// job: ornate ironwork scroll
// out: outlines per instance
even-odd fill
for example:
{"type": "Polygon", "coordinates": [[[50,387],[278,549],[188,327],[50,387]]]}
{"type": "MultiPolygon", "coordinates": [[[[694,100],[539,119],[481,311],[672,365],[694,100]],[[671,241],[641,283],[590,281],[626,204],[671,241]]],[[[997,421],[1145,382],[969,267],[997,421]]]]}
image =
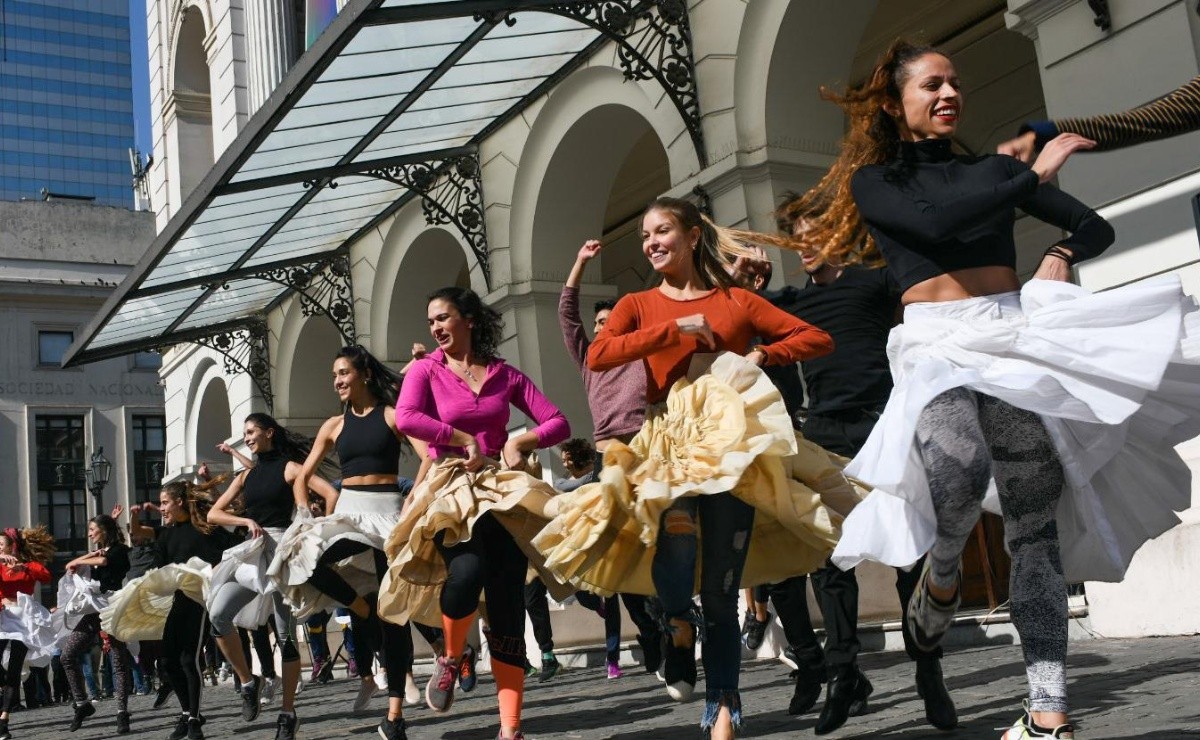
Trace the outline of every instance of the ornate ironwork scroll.
{"type": "Polygon", "coordinates": [[[298,294],[304,316],[324,315],[335,325],[347,345],[356,343],[356,334],[353,309],[353,293],[349,257],[343,253],[313,264],[272,269],[259,274],[254,277],[283,285],[298,294]]]}
{"type": "Polygon", "coordinates": [[[472,153],[443,160],[398,165],[363,172],[362,175],[388,181],[410,190],[420,197],[424,216],[429,225],[453,225],[459,232],[475,256],[483,272],[485,280],[489,286],[491,277],[487,239],[485,230],[482,185],[478,155],[472,153]]]}
{"type": "Polygon", "coordinates": [[[195,343],[220,353],[224,359],[224,370],[227,375],[247,374],[258,389],[261,396],[269,409],[273,410],[273,394],[270,375],[270,365],[268,349],[268,332],[266,324],[261,318],[254,318],[243,326],[232,328],[210,336],[194,339],[195,343]]]}
{"type": "Polygon", "coordinates": [[[707,156],[703,140],[690,26],[686,0],[605,0],[591,3],[567,3],[547,7],[545,11],[572,18],[597,30],[618,44],[618,59],[627,80],[657,80],[679,111],[691,137],[702,166],[707,165],[707,156]]]}

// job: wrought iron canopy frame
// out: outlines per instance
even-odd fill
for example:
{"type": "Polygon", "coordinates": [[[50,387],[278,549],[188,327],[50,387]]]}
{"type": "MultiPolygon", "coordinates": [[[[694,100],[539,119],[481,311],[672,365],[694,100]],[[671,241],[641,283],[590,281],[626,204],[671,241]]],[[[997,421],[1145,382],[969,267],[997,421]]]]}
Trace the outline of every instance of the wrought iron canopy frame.
{"type": "MultiPolygon", "coordinates": [[[[350,0],[189,196],[143,257],[66,354],[67,367],[211,335],[245,323],[278,305],[298,287],[295,276],[318,273],[349,253],[350,246],[417,197],[428,222],[453,226],[471,248],[490,287],[478,145],[583,64],[607,43],[616,42],[618,61],[627,80],[657,80],[677,108],[702,164],[705,160],[686,0],[463,0],[407,4],[402,0],[350,0]],[[483,72],[480,48],[511,55],[487,86],[518,91],[510,98],[498,93],[487,112],[430,130],[405,125],[415,115],[428,114],[457,89],[464,67],[483,72]],[[374,75],[377,60],[389,54],[418,53],[437,48],[436,64],[374,75]],[[461,28],[463,35],[443,44],[405,37],[410,22],[423,33],[461,28]],[[359,83],[352,105],[321,101],[344,79],[359,83]],[[547,47],[542,56],[520,57],[535,42],[547,47]],[[514,71],[535,67],[542,71],[516,80],[514,71]],[[322,139],[324,124],[341,127],[322,139]],[[335,156],[315,154],[325,144],[335,156]]],[[[301,293],[306,309],[329,316],[346,339],[354,336],[352,302],[348,318],[301,293]]],[[[464,110],[474,102],[467,91],[452,103],[464,110]]]]}

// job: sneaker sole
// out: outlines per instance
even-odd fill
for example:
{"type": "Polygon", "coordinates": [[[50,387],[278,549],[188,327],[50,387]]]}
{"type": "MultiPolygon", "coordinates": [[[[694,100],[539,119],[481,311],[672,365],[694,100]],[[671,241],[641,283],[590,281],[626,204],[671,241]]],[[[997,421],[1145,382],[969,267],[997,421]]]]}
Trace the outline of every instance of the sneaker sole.
{"type": "Polygon", "coordinates": [[[693,698],[695,691],[695,686],[684,681],[666,685],[667,695],[676,702],[685,702],[689,701],[693,698]]]}

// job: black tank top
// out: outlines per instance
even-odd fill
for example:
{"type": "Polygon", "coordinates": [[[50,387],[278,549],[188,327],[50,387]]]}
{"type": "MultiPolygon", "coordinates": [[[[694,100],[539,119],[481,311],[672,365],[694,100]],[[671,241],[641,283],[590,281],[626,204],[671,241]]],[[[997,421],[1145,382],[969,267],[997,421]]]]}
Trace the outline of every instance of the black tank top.
{"type": "Polygon", "coordinates": [[[276,451],[270,451],[259,455],[255,465],[246,475],[243,488],[243,499],[246,517],[256,522],[263,527],[285,528],[289,526],[295,509],[294,497],[291,485],[286,482],[285,472],[288,461],[282,454],[276,451]]]}
{"type": "Polygon", "coordinates": [[[386,423],[383,404],[376,404],[368,414],[362,417],[355,416],[349,409],[345,412],[343,425],[335,444],[340,459],[342,479],[356,476],[376,474],[385,475],[398,475],[401,444],[395,433],[386,423]]]}

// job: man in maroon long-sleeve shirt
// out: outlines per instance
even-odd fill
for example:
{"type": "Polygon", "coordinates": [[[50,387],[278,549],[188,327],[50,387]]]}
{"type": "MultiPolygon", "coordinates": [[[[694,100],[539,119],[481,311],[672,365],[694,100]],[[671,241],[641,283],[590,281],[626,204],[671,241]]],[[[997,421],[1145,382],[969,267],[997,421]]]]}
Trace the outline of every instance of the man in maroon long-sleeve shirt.
{"type": "MultiPolygon", "coordinates": [[[[600,241],[588,241],[581,249],[560,297],[559,318],[566,346],[581,373],[594,423],[594,436],[597,455],[590,482],[596,480],[603,463],[603,451],[614,440],[628,442],[641,428],[645,417],[646,399],[646,374],[643,362],[629,363],[607,371],[597,372],[587,368],[586,359],[590,341],[584,329],[579,307],[579,288],[586,264],[598,255],[601,248],[600,241]]],[[[639,631],[638,640],[643,649],[646,672],[656,672],[661,662],[661,630],[646,608],[646,597],[621,593],[621,599],[639,631]]],[[[527,586],[526,604],[543,656],[543,679],[557,670],[558,665],[552,654],[553,645],[544,587],[536,581],[527,586]]],[[[581,597],[580,602],[604,616],[609,654],[609,678],[616,678],[621,674],[612,655],[619,644],[620,615],[617,597],[609,597],[602,605],[581,597]]],[[[596,303],[594,331],[600,331],[612,308],[613,301],[596,303]]]]}

